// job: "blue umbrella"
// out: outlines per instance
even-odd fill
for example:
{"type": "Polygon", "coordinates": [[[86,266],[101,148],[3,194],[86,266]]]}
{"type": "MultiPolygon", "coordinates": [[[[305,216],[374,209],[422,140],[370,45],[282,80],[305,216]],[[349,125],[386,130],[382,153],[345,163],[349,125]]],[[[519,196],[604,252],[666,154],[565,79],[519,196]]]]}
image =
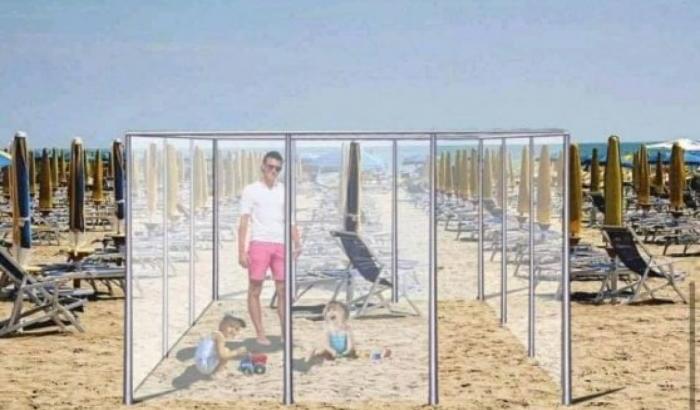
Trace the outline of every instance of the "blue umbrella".
{"type": "Polygon", "coordinates": [[[31,248],[31,210],[29,184],[29,167],[26,143],[26,134],[22,132],[17,132],[14,139],[12,147],[12,154],[13,160],[11,168],[11,177],[13,216],[14,221],[13,228],[13,242],[16,247],[27,250],[31,248]]]}
{"type": "Polygon", "coordinates": [[[116,216],[118,220],[124,220],[124,171],[123,148],[122,143],[116,139],[113,143],[112,151],[112,155],[114,171],[114,198],[116,206],[116,216]]]}

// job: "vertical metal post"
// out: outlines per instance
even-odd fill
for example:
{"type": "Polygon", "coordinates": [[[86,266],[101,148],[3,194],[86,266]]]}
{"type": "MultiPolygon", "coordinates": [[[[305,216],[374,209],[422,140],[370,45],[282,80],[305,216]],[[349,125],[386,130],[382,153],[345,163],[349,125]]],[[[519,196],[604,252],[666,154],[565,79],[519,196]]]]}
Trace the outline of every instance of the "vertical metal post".
{"type": "Polygon", "coordinates": [[[125,231],[126,239],[126,272],[125,295],[124,314],[125,318],[124,337],[124,370],[123,375],[124,381],[123,395],[124,405],[131,405],[133,401],[133,313],[133,296],[132,289],[133,273],[132,266],[133,262],[132,247],[132,235],[133,231],[132,218],[132,192],[131,187],[135,178],[133,171],[133,155],[131,151],[132,143],[132,137],[127,135],[125,141],[125,154],[127,173],[127,180],[125,192],[126,206],[125,205],[126,217],[125,231]]]}
{"type": "Polygon", "coordinates": [[[689,285],[689,296],[688,294],[689,304],[689,371],[690,369],[689,378],[689,409],[694,410],[696,407],[696,371],[696,341],[695,308],[695,299],[696,295],[695,288],[695,282],[691,281],[689,285]]]}
{"type": "Polygon", "coordinates": [[[396,139],[392,139],[392,194],[391,198],[392,202],[391,242],[391,250],[392,260],[391,264],[392,282],[392,303],[398,303],[399,298],[398,267],[398,208],[397,204],[398,200],[398,160],[397,156],[398,150],[398,143],[396,139]]]}
{"type": "Polygon", "coordinates": [[[285,162],[286,166],[285,171],[285,246],[285,290],[284,319],[284,363],[283,404],[290,405],[294,403],[293,390],[292,355],[292,320],[291,316],[292,312],[291,306],[293,298],[292,287],[292,271],[293,267],[292,242],[292,211],[293,185],[292,139],[290,134],[285,134],[285,162]]]}
{"type": "MultiPolygon", "coordinates": [[[[192,177],[193,165],[193,159],[192,154],[194,151],[194,140],[189,140],[190,171],[189,178],[189,213],[190,217],[189,226],[189,275],[190,297],[190,312],[189,321],[190,325],[194,325],[195,315],[195,310],[194,306],[195,300],[195,268],[194,264],[195,250],[195,219],[194,214],[195,210],[194,205],[194,178],[192,177]]],[[[184,169],[182,174],[185,174],[184,169]]]]}
{"type": "Polygon", "coordinates": [[[169,266],[168,249],[169,251],[167,209],[168,205],[167,196],[168,187],[167,174],[167,167],[164,166],[166,161],[165,152],[167,148],[167,139],[161,139],[161,153],[160,158],[163,166],[154,165],[155,169],[160,170],[162,188],[162,198],[161,207],[163,226],[163,276],[162,280],[163,288],[163,294],[162,311],[163,315],[162,328],[162,357],[167,357],[169,349],[169,335],[168,331],[169,315],[169,293],[168,284],[169,266]]]}
{"type": "Polygon", "coordinates": [[[213,300],[220,300],[219,285],[219,230],[219,189],[218,185],[219,171],[218,139],[213,139],[212,170],[213,202],[213,216],[212,224],[213,232],[213,280],[212,285],[213,289],[213,300]]]}
{"type": "Polygon", "coordinates": [[[477,299],[481,301],[485,300],[484,262],[484,220],[483,199],[484,195],[483,188],[483,169],[484,165],[483,152],[483,140],[479,138],[478,147],[478,191],[479,191],[478,198],[478,234],[477,277],[477,284],[478,288],[477,295],[477,299]]]}
{"type": "Polygon", "coordinates": [[[500,308],[501,312],[501,324],[506,324],[508,315],[507,314],[507,257],[506,253],[507,239],[507,210],[508,206],[507,199],[507,192],[506,155],[506,139],[502,137],[501,144],[501,161],[499,174],[501,185],[501,190],[500,194],[501,198],[502,208],[501,239],[501,304],[500,308]]]}
{"type": "MultiPolygon", "coordinates": [[[[292,217],[291,220],[293,225],[297,224],[296,223],[296,191],[294,186],[290,186],[291,192],[291,197],[290,201],[291,205],[291,213],[292,217]]],[[[291,295],[296,295],[296,285],[296,261],[292,261],[292,265],[290,279],[290,288],[291,295]]],[[[292,166],[292,162],[297,157],[296,148],[296,141],[290,138],[291,148],[291,157],[289,157],[290,165],[290,172],[296,172],[296,167],[292,166]]],[[[292,182],[296,185],[297,181],[296,174],[292,176],[292,182]]]]}
{"type": "Polygon", "coordinates": [[[529,193],[528,216],[528,309],[528,357],[534,357],[535,355],[535,296],[534,259],[535,254],[534,249],[534,189],[533,185],[534,161],[535,156],[534,149],[534,138],[530,136],[528,150],[528,170],[527,177],[529,193]]]}
{"type": "Polygon", "coordinates": [[[562,282],[561,286],[562,292],[562,369],[562,401],[564,405],[570,405],[572,400],[572,379],[571,324],[570,289],[569,254],[569,191],[570,187],[569,174],[569,152],[570,138],[569,134],[564,134],[563,139],[563,181],[562,204],[563,208],[562,233],[562,282]]]}
{"type": "Polygon", "coordinates": [[[430,191],[429,208],[430,219],[429,220],[429,266],[429,381],[428,404],[432,406],[437,405],[439,400],[438,391],[438,384],[437,341],[437,283],[436,279],[437,259],[436,208],[436,168],[435,164],[436,152],[436,135],[431,133],[430,140],[430,178],[429,187],[430,191]]]}

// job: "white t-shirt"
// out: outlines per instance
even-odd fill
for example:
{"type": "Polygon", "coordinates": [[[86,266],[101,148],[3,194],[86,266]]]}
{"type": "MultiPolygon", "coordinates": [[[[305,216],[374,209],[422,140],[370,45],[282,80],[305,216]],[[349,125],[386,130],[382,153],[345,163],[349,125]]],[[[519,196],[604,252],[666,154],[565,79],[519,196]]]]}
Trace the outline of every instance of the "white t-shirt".
{"type": "Polygon", "coordinates": [[[284,197],[285,192],[283,184],[276,182],[271,189],[263,181],[258,181],[246,186],[242,193],[240,205],[240,211],[241,215],[248,214],[251,216],[251,233],[250,237],[251,241],[259,241],[277,243],[284,243],[284,197]]]}

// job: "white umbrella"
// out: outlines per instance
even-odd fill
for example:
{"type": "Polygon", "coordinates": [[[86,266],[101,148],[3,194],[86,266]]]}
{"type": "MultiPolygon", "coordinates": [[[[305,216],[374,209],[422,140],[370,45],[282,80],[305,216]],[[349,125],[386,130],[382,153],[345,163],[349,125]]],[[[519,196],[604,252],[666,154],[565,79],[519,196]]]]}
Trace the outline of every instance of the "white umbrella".
{"type": "Polygon", "coordinates": [[[671,149],[676,142],[684,151],[700,151],[700,141],[696,140],[692,140],[687,138],[679,138],[679,139],[662,142],[653,144],[647,144],[646,147],[650,149],[671,149]]]}

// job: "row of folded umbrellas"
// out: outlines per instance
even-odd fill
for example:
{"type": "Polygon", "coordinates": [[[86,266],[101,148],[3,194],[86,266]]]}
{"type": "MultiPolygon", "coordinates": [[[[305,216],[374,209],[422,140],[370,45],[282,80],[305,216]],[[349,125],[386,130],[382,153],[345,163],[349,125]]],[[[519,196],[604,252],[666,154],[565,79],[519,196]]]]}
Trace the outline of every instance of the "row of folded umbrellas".
{"type": "MultiPolygon", "coordinates": [[[[67,188],[69,219],[69,232],[80,233],[85,232],[85,202],[90,200],[97,205],[107,201],[104,195],[105,173],[100,152],[89,166],[82,139],[78,138],[72,140],[68,162],[62,155],[57,155],[55,149],[53,157],[49,157],[48,150],[43,150],[37,191],[37,165],[32,154],[28,149],[27,135],[22,132],[17,132],[10,146],[9,155],[11,162],[3,171],[3,177],[6,182],[5,193],[9,193],[13,223],[12,238],[15,248],[31,249],[31,232],[32,198],[38,198],[38,209],[43,212],[50,212],[54,209],[53,196],[60,185],[65,184],[67,188]],[[86,188],[89,172],[92,180],[92,198],[86,198],[86,188]]],[[[116,218],[121,221],[124,217],[124,154],[122,142],[115,140],[109,158],[108,174],[113,182],[113,190],[116,218]]]]}

